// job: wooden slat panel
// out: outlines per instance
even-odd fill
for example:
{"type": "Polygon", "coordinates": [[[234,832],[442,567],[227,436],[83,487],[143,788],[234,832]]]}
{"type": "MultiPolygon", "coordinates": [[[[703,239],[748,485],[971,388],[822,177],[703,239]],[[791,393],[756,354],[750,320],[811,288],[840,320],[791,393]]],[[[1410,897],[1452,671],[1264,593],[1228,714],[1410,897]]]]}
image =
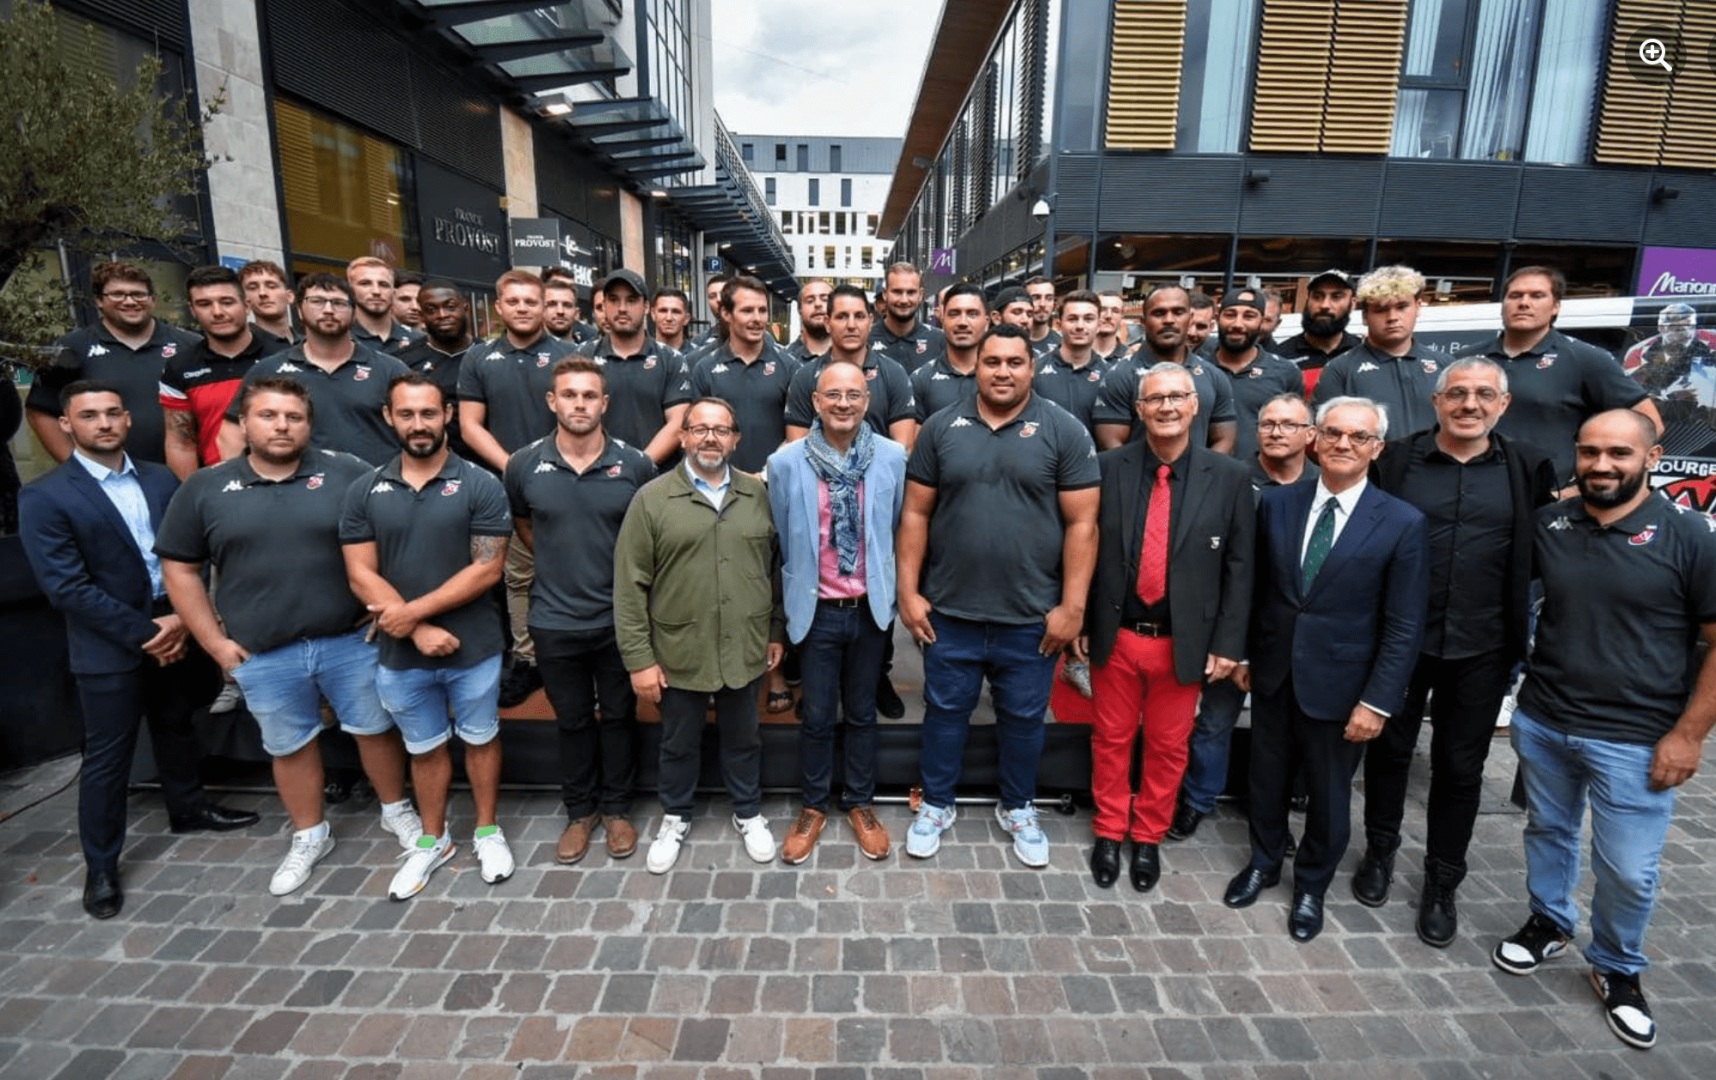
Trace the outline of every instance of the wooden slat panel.
{"type": "MultiPolygon", "coordinates": [[[[1615,22],[1599,112],[1594,157],[1598,164],[1657,165],[1661,160],[1670,96],[1669,85],[1651,86],[1634,77],[1629,67],[1630,43],[1633,35],[1645,25],[1679,25],[1682,12],[1681,0],[1617,0],[1615,22]]],[[[1689,56],[1687,66],[1701,64],[1704,58],[1689,56]]]]}
{"type": "Polygon", "coordinates": [[[1115,0],[1111,41],[1108,112],[1104,140],[1108,148],[1172,150],[1175,143],[1187,5],[1186,0],[1115,0]]]}
{"type": "Polygon", "coordinates": [[[1391,142],[1408,13],[1407,0],[1340,0],[1328,77],[1321,147],[1326,152],[1387,154],[1391,142]]]}
{"type": "Polygon", "coordinates": [[[1716,37],[1716,8],[1706,0],[1686,3],[1680,36],[1685,45],[1685,58],[1672,80],[1661,148],[1660,165],[1706,169],[1716,168],[1716,72],[1708,60],[1707,47],[1716,37]]]}
{"type": "Polygon", "coordinates": [[[1327,92],[1334,25],[1334,5],[1324,0],[1264,0],[1249,146],[1252,151],[1320,151],[1322,119],[1327,92]]]}

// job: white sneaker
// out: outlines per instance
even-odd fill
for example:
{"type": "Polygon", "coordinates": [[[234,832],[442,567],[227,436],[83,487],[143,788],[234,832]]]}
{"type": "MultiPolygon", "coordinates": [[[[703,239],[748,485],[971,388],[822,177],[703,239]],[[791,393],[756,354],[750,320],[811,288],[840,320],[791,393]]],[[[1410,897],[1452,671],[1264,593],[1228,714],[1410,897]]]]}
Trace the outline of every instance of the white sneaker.
{"type": "Polygon", "coordinates": [[[388,892],[390,899],[400,901],[410,898],[423,890],[434,870],[448,862],[454,856],[455,848],[448,837],[444,836],[438,839],[424,835],[419,837],[418,841],[404,858],[404,862],[391,881],[388,892]]]}
{"type": "Polygon", "coordinates": [[[473,839],[473,849],[478,859],[482,878],[486,884],[495,884],[505,881],[513,875],[515,868],[515,861],[504,835],[497,826],[496,832],[473,839]]]}
{"type": "Polygon", "coordinates": [[[218,715],[233,712],[243,700],[243,692],[236,682],[229,681],[224,683],[220,692],[208,707],[208,712],[212,715],[218,715]]]}
{"type": "Polygon", "coordinates": [[[742,819],[734,815],[731,822],[741,834],[748,857],[753,861],[759,863],[769,863],[774,860],[776,853],[776,843],[768,827],[767,821],[760,814],[742,819]]]}
{"type": "Polygon", "coordinates": [[[292,893],[307,881],[313,867],[334,848],[334,840],[330,831],[322,831],[318,838],[316,829],[293,833],[289,852],[272,877],[269,888],[271,895],[282,896],[292,893]]]}
{"type": "Polygon", "coordinates": [[[382,827],[396,836],[402,849],[410,853],[416,848],[418,839],[424,835],[423,822],[414,808],[410,808],[394,815],[382,814],[381,819],[382,827]]]}
{"type": "Polygon", "coordinates": [[[646,860],[646,868],[652,874],[663,874],[673,867],[678,857],[684,840],[690,829],[689,819],[669,814],[664,816],[657,834],[649,847],[646,860]]]}

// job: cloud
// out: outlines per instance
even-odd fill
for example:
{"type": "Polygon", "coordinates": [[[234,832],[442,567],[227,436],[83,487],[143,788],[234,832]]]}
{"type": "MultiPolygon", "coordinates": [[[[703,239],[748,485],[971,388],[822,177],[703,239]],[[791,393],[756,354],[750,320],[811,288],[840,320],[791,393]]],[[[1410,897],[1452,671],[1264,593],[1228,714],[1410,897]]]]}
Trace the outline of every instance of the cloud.
{"type": "Polygon", "coordinates": [[[731,131],[753,134],[904,136],[915,101],[924,64],[940,13],[940,5],[926,0],[871,0],[865,3],[807,3],[802,0],[713,0],[712,49],[716,106],[731,131]]]}

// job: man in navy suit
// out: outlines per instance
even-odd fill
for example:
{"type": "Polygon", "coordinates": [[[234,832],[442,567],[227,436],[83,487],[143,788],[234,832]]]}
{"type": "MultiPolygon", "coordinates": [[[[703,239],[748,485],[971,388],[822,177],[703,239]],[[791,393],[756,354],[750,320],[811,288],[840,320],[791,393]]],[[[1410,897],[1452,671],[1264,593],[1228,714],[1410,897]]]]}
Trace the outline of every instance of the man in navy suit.
{"type": "Polygon", "coordinates": [[[20,492],[20,539],[41,589],[66,618],[70,667],[77,681],[86,731],[79,800],[79,829],[87,867],[83,906],[97,919],[114,917],[124,904],[117,869],[125,835],[127,784],[141,718],[147,718],[172,831],[229,830],[257,823],[257,814],[224,809],[207,801],[196,772],[202,753],[191,724],[192,710],[213,696],[217,681],[206,656],[194,648],[181,621],[166,600],[159,563],[153,552],[154,534],[178,481],[164,465],[133,461],[124,449],[132,424],[116,386],[87,380],[71,383],[61,392],[59,426],[71,438],[73,453],[60,467],[20,492]]]}
{"type": "Polygon", "coordinates": [[[1351,780],[1364,747],[1402,707],[1420,649],[1428,597],[1427,528],[1420,511],[1369,484],[1366,471],[1381,451],[1388,423],[1384,411],[1368,398],[1336,397],[1323,404],[1316,416],[1320,477],[1263,492],[1258,511],[1256,579],[1247,665],[1236,680],[1252,692],[1250,864],[1228,884],[1223,902],[1234,909],[1252,905],[1262,890],[1278,883],[1288,837],[1287,818],[1294,776],[1302,770],[1309,798],[1305,835],[1295,859],[1290,935],[1301,943],[1315,938],[1323,926],[1323,897],[1349,841],[1351,780]]]}

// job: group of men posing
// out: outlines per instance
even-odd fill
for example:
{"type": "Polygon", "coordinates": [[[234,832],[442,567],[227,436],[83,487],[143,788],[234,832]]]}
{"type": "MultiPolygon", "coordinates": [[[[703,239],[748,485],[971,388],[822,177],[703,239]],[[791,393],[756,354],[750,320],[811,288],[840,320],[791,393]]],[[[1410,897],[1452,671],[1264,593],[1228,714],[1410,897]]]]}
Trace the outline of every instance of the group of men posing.
{"type": "Polygon", "coordinates": [[[659,707],[661,819],[645,860],[655,874],[672,868],[691,827],[702,735],[712,707],[734,826],[750,859],[772,861],[778,845],[760,811],[758,699],[791,692],[777,678],[789,644],[800,658],[802,807],[777,850],[788,864],[806,861],[837,806],[865,857],[886,858],[892,841],[875,812],[876,722],[896,617],[923,651],[922,802],[903,838],[908,855],[931,858],[954,820],[968,724],[987,678],[996,712],[1000,828],[1024,865],[1047,866],[1050,846],[1033,807],[1045,716],[1058,662],[1090,663],[1094,882],[1129,881],[1146,893],[1160,880],[1162,840],[1191,838],[1225,784],[1230,731],[1251,693],[1250,860],[1225,890],[1230,907],[1251,906],[1294,856],[1290,936],[1312,940],[1348,839],[1351,778],[1365,764],[1364,849],[1351,889],[1365,905],[1387,902],[1400,841],[1408,767],[1427,708],[1433,724],[1430,809],[1417,932],[1428,945],[1449,945],[1495,718],[1528,647],[1534,587],[1543,607],[1511,731],[1524,778],[1530,919],[1493,950],[1496,966],[1523,975],[1574,937],[1581,817],[1592,802],[1596,881],[1588,961],[1615,1033],[1637,1047],[1656,1038],[1638,980],[1674,790],[1692,775],[1716,711],[1716,677],[1699,671],[1694,645],[1716,637],[1716,538],[1711,521],[1650,494],[1658,417],[1616,360],[1553,329],[1564,282],[1553,269],[1527,267],[1507,279],[1501,333],[1456,360],[1413,341],[1423,279],[1405,266],[1314,278],[1304,333],[1276,347],[1319,373],[1308,404],[1300,366],[1265,347],[1268,297],[1244,288],[1221,299],[1207,354],[1192,350],[1194,298],[1177,285],[1149,290],[1139,340],[1129,346],[1117,299],[1032,281],[1021,296],[955,284],[937,299],[938,330],[919,323],[920,275],[906,263],[889,268],[878,323],[862,289],[808,282],[798,300],[805,333],[787,349],[769,337],[767,288],[741,276],[710,289],[719,327],[687,342],[688,298],[621,269],[597,285],[596,326],[581,345],[571,285],[512,270],[494,286],[502,335],[473,344],[465,301],[447,281],[419,286],[422,337],[393,322],[388,267],[360,259],[345,277],[309,273],[290,292],[277,266],[196,270],[188,294],[204,338],[185,340],[153,320],[148,277],[120,263],[97,272],[102,321],[31,394],[32,424],[69,463],[23,492],[23,539],[45,591],[64,612],[90,736],[80,807],[91,915],[118,913],[125,770],[141,713],[156,736],[173,828],[235,828],[256,818],[210,804],[197,787],[189,709],[207,698],[174,673],[208,658],[238,685],[260,729],[294,833],[270,891],[293,892],[334,844],[322,808],[321,700],[355,739],[388,829],[408,852],[389,895],[411,897],[455,852],[446,812],[456,735],[474,795],[473,846],[484,881],[505,881],[515,865],[496,817],[502,653],[535,670],[557,715],[567,822],[556,858],[580,862],[600,830],[611,858],[635,851],[636,699],[659,707]],[[169,471],[148,461],[150,408],[124,382],[156,351],[169,471]],[[1297,777],[1309,798],[1297,851],[1287,823],[1297,777]],[[264,306],[261,291],[295,303],[304,339],[264,306]],[[1344,329],[1355,301],[1369,331],[1361,342],[1344,329]]]}

